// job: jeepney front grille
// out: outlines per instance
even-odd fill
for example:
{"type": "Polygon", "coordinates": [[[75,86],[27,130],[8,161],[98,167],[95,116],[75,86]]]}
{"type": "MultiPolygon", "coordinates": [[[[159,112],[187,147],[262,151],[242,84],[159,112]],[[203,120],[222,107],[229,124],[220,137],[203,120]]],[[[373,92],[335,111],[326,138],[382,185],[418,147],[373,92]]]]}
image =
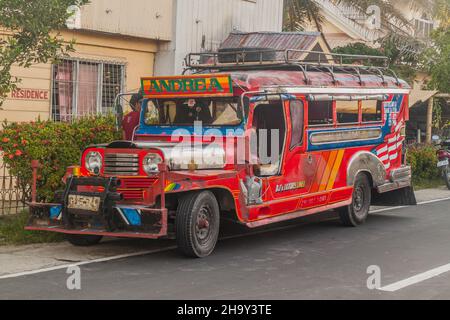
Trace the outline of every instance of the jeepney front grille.
{"type": "Polygon", "coordinates": [[[139,158],[137,154],[126,154],[119,153],[115,154],[105,154],[105,167],[104,172],[106,175],[119,176],[135,176],[139,175],[139,158]]]}

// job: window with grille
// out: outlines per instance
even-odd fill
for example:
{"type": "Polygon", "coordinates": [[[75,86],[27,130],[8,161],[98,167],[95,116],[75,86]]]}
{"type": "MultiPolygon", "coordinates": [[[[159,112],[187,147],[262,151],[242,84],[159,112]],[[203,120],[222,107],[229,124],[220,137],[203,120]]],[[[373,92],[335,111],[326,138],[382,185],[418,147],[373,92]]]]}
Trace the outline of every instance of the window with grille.
{"type": "Polygon", "coordinates": [[[414,19],[415,31],[415,36],[421,38],[429,38],[434,28],[434,23],[433,21],[426,18],[424,15],[422,19],[414,19]]]}
{"type": "Polygon", "coordinates": [[[70,121],[79,117],[98,114],[103,114],[112,110],[115,98],[119,93],[123,91],[124,81],[124,65],[90,61],[65,59],[53,66],[52,77],[52,119],[56,121],[70,121]]]}

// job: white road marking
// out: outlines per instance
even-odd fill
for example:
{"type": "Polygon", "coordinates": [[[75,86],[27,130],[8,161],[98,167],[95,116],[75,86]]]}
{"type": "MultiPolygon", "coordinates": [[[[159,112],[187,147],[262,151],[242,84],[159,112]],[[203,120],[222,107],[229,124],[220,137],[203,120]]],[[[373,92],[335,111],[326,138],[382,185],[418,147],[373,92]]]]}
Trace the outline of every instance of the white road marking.
{"type": "Polygon", "coordinates": [[[440,275],[450,271],[450,264],[445,265],[416,275],[408,278],[380,288],[378,290],[390,292],[394,292],[404,288],[424,281],[440,275]]]}
{"type": "Polygon", "coordinates": [[[61,265],[45,268],[27,271],[0,276],[0,280],[5,279],[18,277],[57,270],[63,269],[67,269],[68,267],[75,266],[79,266],[88,264],[104,262],[108,261],[121,259],[131,257],[147,255],[175,249],[177,247],[175,246],[174,246],[153,250],[143,251],[127,254],[118,255],[109,257],[101,258],[90,260],[61,265]]]}
{"type": "MultiPolygon", "coordinates": [[[[0,276],[0,280],[19,277],[41,273],[62,269],[66,269],[71,266],[78,266],[109,261],[122,259],[126,258],[146,255],[150,254],[159,253],[167,251],[176,249],[176,246],[172,246],[154,250],[135,252],[136,253],[125,254],[102,258],[78,262],[33,270],[10,274],[0,276]]],[[[226,240],[239,238],[248,236],[252,235],[256,235],[268,232],[274,231],[292,229],[302,224],[298,224],[276,228],[267,229],[259,231],[223,237],[222,236],[221,240],[226,240]]],[[[408,206],[403,206],[399,207],[390,207],[371,211],[371,213],[375,213],[399,209],[407,207],[408,206]]],[[[420,202],[417,204],[420,205],[444,201],[450,200],[450,197],[446,198],[420,202]]],[[[330,220],[334,220],[335,218],[324,220],[325,221],[330,220]]]]}
{"type": "MultiPolygon", "coordinates": [[[[378,213],[388,211],[400,210],[399,209],[410,207],[408,206],[398,206],[396,207],[390,207],[379,209],[373,210],[369,212],[372,213],[378,213]]],[[[450,200],[450,197],[446,197],[448,198],[444,198],[426,201],[418,202],[417,205],[423,205],[428,204],[445,201],[450,200]]]]}

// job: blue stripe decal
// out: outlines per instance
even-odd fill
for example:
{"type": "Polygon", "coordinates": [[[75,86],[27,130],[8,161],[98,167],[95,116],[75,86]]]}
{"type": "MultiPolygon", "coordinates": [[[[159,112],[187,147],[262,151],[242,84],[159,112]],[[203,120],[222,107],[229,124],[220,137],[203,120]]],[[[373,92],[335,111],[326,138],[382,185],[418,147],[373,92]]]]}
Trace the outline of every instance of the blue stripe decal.
{"type": "Polygon", "coordinates": [[[62,211],[62,206],[60,205],[56,206],[54,206],[50,207],[50,219],[53,220],[57,220],[59,217],[62,211]]]}
{"type": "Polygon", "coordinates": [[[140,210],[136,209],[128,208],[120,208],[120,209],[128,221],[130,225],[135,226],[140,226],[141,224],[141,219],[140,210]]]}

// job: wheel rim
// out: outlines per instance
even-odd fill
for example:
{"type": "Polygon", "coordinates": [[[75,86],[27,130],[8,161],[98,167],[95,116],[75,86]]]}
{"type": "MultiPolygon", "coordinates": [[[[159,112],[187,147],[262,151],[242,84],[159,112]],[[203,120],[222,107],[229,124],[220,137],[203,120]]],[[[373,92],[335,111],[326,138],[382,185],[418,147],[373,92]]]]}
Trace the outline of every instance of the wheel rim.
{"type": "Polygon", "coordinates": [[[198,214],[197,215],[195,226],[195,231],[196,237],[200,245],[201,244],[205,244],[209,240],[211,233],[211,225],[212,209],[207,205],[203,205],[200,209],[198,214]]]}
{"type": "Polygon", "coordinates": [[[354,195],[353,206],[355,214],[359,217],[363,216],[364,214],[363,210],[365,205],[365,194],[364,189],[362,186],[358,186],[355,188],[354,195]]]}

